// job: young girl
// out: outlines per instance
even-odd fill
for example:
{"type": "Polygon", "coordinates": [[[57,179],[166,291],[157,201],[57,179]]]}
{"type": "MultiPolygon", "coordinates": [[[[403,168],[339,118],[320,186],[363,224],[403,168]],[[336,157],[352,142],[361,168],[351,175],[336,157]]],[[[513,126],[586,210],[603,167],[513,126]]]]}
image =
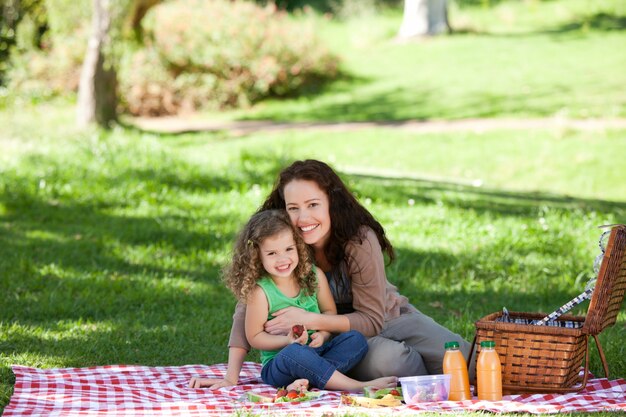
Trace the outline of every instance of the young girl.
{"type": "Polygon", "coordinates": [[[329,331],[305,331],[298,336],[292,328],[287,335],[271,335],[264,330],[264,326],[275,311],[291,306],[326,315],[336,315],[336,307],[326,278],[322,272],[313,266],[307,246],[292,225],[289,218],[283,210],[265,210],[257,213],[251,218],[239,236],[235,245],[232,263],[225,271],[224,278],[227,286],[239,300],[246,302],[245,333],[251,346],[261,351],[262,368],[261,375],[264,382],[277,387],[290,385],[305,388],[310,386],[322,389],[356,391],[366,386],[385,387],[395,387],[398,380],[394,377],[386,377],[364,382],[355,380],[344,375],[364,357],[368,349],[366,340],[358,331],[348,331],[332,337],[329,331]]]}

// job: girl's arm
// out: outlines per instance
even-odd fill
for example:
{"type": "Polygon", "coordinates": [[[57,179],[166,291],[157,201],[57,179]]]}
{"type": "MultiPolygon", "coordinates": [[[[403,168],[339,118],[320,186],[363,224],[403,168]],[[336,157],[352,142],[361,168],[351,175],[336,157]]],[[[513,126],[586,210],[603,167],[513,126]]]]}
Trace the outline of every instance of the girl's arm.
{"type": "Polygon", "coordinates": [[[264,330],[264,325],[267,321],[269,306],[265,293],[258,285],[252,291],[248,299],[246,311],[245,324],[246,336],[251,346],[257,349],[264,350],[274,350],[282,348],[293,342],[289,335],[271,335],[264,330]]]}

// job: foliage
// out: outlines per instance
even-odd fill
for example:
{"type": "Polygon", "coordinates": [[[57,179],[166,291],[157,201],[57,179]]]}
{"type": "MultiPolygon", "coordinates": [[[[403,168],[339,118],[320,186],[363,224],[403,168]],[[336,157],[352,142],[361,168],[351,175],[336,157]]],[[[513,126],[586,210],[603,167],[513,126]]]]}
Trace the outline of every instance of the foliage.
{"type": "Polygon", "coordinates": [[[208,3],[200,1],[174,1],[155,7],[147,17],[148,22],[146,34],[152,40],[145,49],[136,51],[133,57],[125,60],[120,70],[120,85],[129,113],[155,115],[176,113],[181,109],[236,107],[244,107],[265,97],[291,94],[310,84],[335,75],[337,58],[328,53],[318,42],[310,20],[295,20],[273,7],[260,8],[249,2],[230,2],[222,0],[208,3]]]}
{"type": "MultiPolygon", "coordinates": [[[[36,48],[24,48],[11,54],[8,75],[8,87],[24,96],[36,101],[45,100],[58,95],[62,95],[76,91],[78,87],[82,63],[84,59],[91,30],[91,1],[55,0],[46,0],[46,26],[45,41],[36,48]]],[[[130,4],[130,0],[112,0],[110,5],[116,24],[111,31],[111,35],[119,41],[121,37],[120,33],[121,19],[130,4]]],[[[111,49],[104,52],[110,58],[119,59],[120,51],[111,49]]]]}
{"type": "Polygon", "coordinates": [[[11,54],[11,68],[9,72],[9,88],[15,91],[19,91],[21,95],[38,101],[77,90],[80,76],[81,65],[85,55],[87,39],[86,26],[79,31],[74,32],[74,36],[58,36],[45,50],[31,49],[18,54],[11,54]]]}
{"type": "Polygon", "coordinates": [[[46,15],[45,0],[4,0],[0,6],[0,87],[4,84],[4,77],[11,53],[12,48],[17,45],[21,35],[22,44],[26,38],[31,37],[25,42],[37,44],[41,43],[41,36],[46,28],[46,15]],[[20,31],[30,31],[29,36],[20,31]]]}
{"type": "Polygon", "coordinates": [[[33,98],[44,98],[74,90],[77,86],[79,69],[86,46],[87,30],[91,13],[91,1],[55,0],[8,0],[3,9],[4,19],[0,20],[0,85],[6,82],[11,90],[17,90],[33,98]],[[7,80],[3,80],[3,71],[8,73],[7,80]],[[9,32],[13,33],[11,37],[5,36],[9,32]]]}

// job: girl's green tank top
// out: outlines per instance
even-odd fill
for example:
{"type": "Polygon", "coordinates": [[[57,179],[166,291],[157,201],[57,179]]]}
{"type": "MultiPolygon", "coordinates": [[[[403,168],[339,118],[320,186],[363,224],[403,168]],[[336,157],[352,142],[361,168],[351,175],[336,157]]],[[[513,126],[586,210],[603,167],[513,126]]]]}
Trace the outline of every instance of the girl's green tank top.
{"type": "MultiPolygon", "coordinates": [[[[270,277],[264,277],[257,282],[264,292],[268,301],[269,308],[268,315],[268,321],[274,318],[271,314],[285,307],[294,306],[310,312],[320,313],[317,298],[317,293],[310,295],[306,294],[302,289],[296,297],[288,297],[280,291],[270,277]]],[[[278,353],[281,349],[269,351],[260,351],[262,365],[264,365],[278,353]]]]}

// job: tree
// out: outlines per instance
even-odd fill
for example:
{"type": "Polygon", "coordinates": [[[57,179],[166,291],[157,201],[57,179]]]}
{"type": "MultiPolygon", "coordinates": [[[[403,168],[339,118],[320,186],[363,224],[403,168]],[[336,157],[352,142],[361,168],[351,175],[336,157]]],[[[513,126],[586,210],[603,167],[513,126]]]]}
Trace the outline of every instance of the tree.
{"type": "MultiPolygon", "coordinates": [[[[123,16],[127,16],[126,23],[127,28],[134,33],[135,38],[140,41],[142,37],[141,22],[148,10],[161,2],[163,0],[133,0],[129,2],[116,0],[93,0],[92,29],[84,62],[82,67],[79,85],[77,119],[79,126],[84,126],[94,123],[106,128],[117,119],[116,107],[118,103],[117,88],[117,77],[115,67],[115,60],[110,47],[113,37],[111,33],[112,21],[117,19],[117,29],[123,16]],[[119,6],[125,4],[127,8],[119,6]],[[111,9],[115,8],[116,13],[111,9]]],[[[116,32],[115,41],[122,41],[120,34],[116,32]]]]}
{"type": "Polygon", "coordinates": [[[407,38],[439,34],[450,30],[447,13],[447,0],[404,0],[404,9],[403,20],[398,35],[399,38],[407,38]]]}
{"type": "Polygon", "coordinates": [[[109,0],[93,0],[92,29],[84,62],[82,67],[78,95],[77,122],[81,127],[94,123],[106,128],[116,119],[117,93],[117,78],[115,70],[111,62],[105,62],[105,49],[110,41],[109,31],[111,26],[111,13],[109,0]]]}
{"type": "Polygon", "coordinates": [[[143,32],[141,24],[142,19],[144,18],[149,9],[155,6],[161,2],[161,0],[134,0],[131,5],[126,24],[127,28],[125,29],[132,31],[136,39],[141,42],[143,39],[143,32]]]}

